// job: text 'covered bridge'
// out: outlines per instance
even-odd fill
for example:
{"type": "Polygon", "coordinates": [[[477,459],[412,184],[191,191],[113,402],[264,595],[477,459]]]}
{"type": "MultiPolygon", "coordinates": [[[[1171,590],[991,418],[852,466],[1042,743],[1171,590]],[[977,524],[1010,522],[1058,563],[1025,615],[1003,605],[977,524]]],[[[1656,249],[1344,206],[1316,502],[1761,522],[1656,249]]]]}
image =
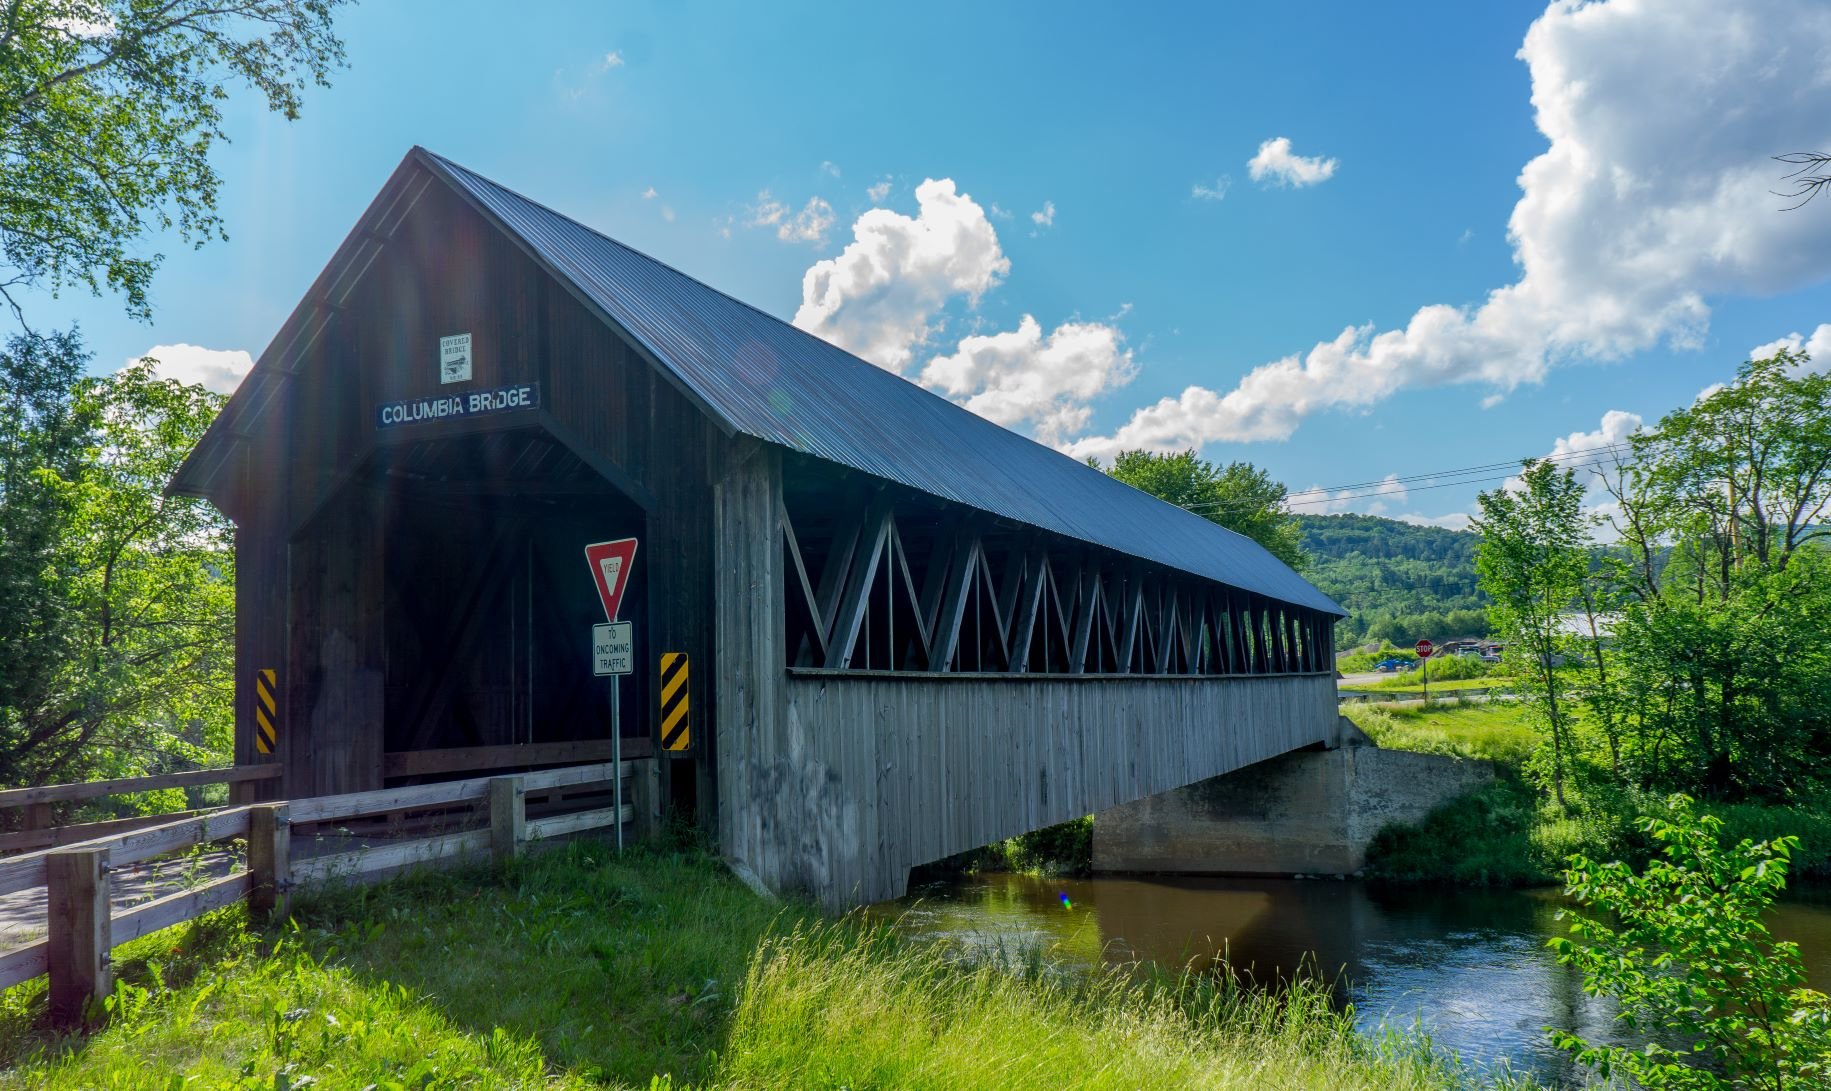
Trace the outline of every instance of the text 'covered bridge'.
{"type": "Polygon", "coordinates": [[[1341,609],[1255,543],[1013,433],[439,157],[415,148],[401,163],[170,486],[215,501],[238,526],[237,763],[283,762],[286,797],[358,791],[418,778],[599,757],[616,730],[624,757],[656,754],[662,801],[717,830],[721,851],[776,889],[806,889],[834,907],[902,894],[910,866],[1218,775],[1332,737],[1336,727],[1331,628],[1341,609]],[[615,619],[584,547],[634,539],[615,619]],[[628,621],[614,645],[608,620],[628,621]],[[613,658],[629,675],[603,676],[613,658]]]}

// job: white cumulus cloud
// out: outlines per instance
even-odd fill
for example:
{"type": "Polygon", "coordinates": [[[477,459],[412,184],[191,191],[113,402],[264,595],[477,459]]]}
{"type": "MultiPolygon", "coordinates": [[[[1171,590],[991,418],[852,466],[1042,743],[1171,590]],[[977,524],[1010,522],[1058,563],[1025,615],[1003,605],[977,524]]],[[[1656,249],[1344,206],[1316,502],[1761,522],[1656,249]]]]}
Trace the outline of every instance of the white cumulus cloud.
{"type": "Polygon", "coordinates": [[[888,176],[866,188],[866,194],[873,203],[880,203],[886,199],[892,188],[892,181],[888,176]]]}
{"type": "MultiPolygon", "coordinates": [[[[1831,324],[1821,324],[1807,337],[1797,332],[1750,349],[1747,356],[1748,360],[1761,360],[1770,358],[1782,348],[1795,353],[1804,352],[1811,358],[1807,369],[1815,372],[1831,369],[1831,324]]],[[[1710,393],[1722,388],[1722,384],[1716,384],[1710,393]]]]}
{"type": "Polygon", "coordinates": [[[216,350],[185,343],[152,346],[140,356],[126,360],[122,366],[130,366],[150,357],[158,362],[154,372],[161,378],[175,380],[185,384],[200,385],[216,393],[229,394],[237,388],[255,361],[246,350],[216,350]]]}
{"type": "Polygon", "coordinates": [[[1054,222],[1056,207],[1051,200],[1046,200],[1042,209],[1033,212],[1030,217],[1034,225],[1039,229],[1052,227],[1054,222]]]}
{"type": "Polygon", "coordinates": [[[1045,335],[1039,322],[1026,313],[1015,330],[962,338],[953,354],[933,357],[919,374],[919,382],[985,417],[1008,428],[1027,424],[1038,440],[1052,444],[1086,428],[1091,411],[1087,402],[1128,382],[1135,371],[1133,357],[1117,327],[1097,322],[1066,322],[1045,335]]]}
{"type": "Polygon", "coordinates": [[[1255,181],[1299,188],[1318,184],[1332,177],[1339,165],[1336,159],[1317,156],[1301,156],[1293,153],[1290,138],[1280,136],[1262,143],[1258,151],[1247,163],[1250,177],[1255,181]]]}
{"type": "Polygon", "coordinates": [[[1549,147],[1524,167],[1508,230],[1520,276],[1478,304],[1424,306],[1400,329],[1349,326],[1334,338],[1253,369],[1228,391],[1194,387],[1139,410],[1111,436],[1079,441],[1075,453],[1105,455],[1125,447],[1177,450],[1212,442],[1287,438],[1307,416],[1323,410],[1366,408],[1406,388],[1477,382],[1503,390],[1541,380],[1551,365],[1571,359],[1614,360],[1664,341],[1675,348],[1698,347],[1707,328],[1711,295],[1773,293],[1799,287],[1831,274],[1831,217],[1782,215],[1773,194],[1776,148],[1831,147],[1831,115],[1821,107],[1831,84],[1831,7],[1803,0],[1727,6],[1703,0],[1577,2],[1558,0],[1531,26],[1519,54],[1529,68],[1536,122],[1549,147]]]}
{"type": "MultiPolygon", "coordinates": [[[[1632,460],[1628,440],[1646,424],[1641,414],[1613,408],[1603,414],[1596,429],[1588,431],[1579,430],[1556,439],[1546,456],[1557,466],[1572,471],[1584,491],[1583,507],[1587,515],[1604,520],[1596,532],[1602,540],[1614,540],[1619,534],[1606,521],[1617,517],[1622,509],[1606,487],[1606,479],[1618,478],[1621,465],[1632,460]]],[[[1516,475],[1507,479],[1501,487],[1515,491],[1525,488],[1522,479],[1516,475]]]]}
{"type": "Polygon", "coordinates": [[[1409,491],[1394,472],[1370,486],[1350,487],[1332,491],[1318,485],[1290,494],[1287,502],[1293,510],[1300,514],[1330,514],[1351,511],[1372,515],[1384,515],[1393,504],[1404,504],[1409,498],[1409,491]]]}
{"type": "Polygon", "coordinates": [[[934,333],[944,307],[957,296],[973,304],[1008,273],[1010,265],[984,209],[949,179],[926,179],[915,190],[919,212],[912,217],[890,209],[874,208],[860,215],[853,226],[853,239],[838,256],[817,262],[804,273],[802,299],[793,324],[894,372],[901,373],[913,359],[916,348],[934,333]]]}

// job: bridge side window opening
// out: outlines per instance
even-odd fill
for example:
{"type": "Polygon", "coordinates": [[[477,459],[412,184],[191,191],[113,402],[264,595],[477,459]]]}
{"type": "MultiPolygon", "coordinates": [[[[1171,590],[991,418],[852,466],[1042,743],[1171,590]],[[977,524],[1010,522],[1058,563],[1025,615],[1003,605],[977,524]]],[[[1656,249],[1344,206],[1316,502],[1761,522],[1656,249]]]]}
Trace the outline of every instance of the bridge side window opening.
{"type": "Polygon", "coordinates": [[[790,669],[1071,676],[1100,675],[1212,676],[1306,674],[1328,670],[1333,617],[914,493],[838,479],[804,480],[786,475],[780,512],[786,661],[790,669]]]}

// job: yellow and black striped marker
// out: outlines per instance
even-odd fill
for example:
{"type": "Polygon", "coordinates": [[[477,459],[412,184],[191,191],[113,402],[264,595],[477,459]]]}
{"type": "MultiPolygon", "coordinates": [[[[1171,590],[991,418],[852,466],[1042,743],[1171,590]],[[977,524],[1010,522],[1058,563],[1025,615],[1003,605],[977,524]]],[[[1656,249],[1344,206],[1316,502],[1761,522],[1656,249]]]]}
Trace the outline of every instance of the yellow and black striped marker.
{"type": "Polygon", "coordinates": [[[691,740],[689,697],[689,658],[685,652],[663,652],[660,658],[661,700],[661,746],[666,751],[683,751],[689,748],[691,740]]]}
{"type": "Polygon", "coordinates": [[[257,699],[254,711],[256,723],[255,744],[258,752],[263,755],[272,755],[277,744],[277,732],[274,724],[277,719],[277,672],[273,669],[259,669],[256,674],[256,693],[257,699]]]}

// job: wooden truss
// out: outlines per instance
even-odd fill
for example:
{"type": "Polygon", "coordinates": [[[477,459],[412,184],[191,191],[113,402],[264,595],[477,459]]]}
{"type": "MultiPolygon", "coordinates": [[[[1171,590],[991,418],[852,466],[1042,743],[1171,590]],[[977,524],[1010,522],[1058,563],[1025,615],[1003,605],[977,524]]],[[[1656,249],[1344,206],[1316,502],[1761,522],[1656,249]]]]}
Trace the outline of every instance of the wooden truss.
{"type": "Polygon", "coordinates": [[[792,668],[950,673],[1047,674],[1264,675],[1329,670],[1333,617],[1045,532],[1001,524],[987,516],[915,505],[901,513],[882,491],[854,504],[783,503],[779,511],[784,554],[787,665],[792,668]]]}

